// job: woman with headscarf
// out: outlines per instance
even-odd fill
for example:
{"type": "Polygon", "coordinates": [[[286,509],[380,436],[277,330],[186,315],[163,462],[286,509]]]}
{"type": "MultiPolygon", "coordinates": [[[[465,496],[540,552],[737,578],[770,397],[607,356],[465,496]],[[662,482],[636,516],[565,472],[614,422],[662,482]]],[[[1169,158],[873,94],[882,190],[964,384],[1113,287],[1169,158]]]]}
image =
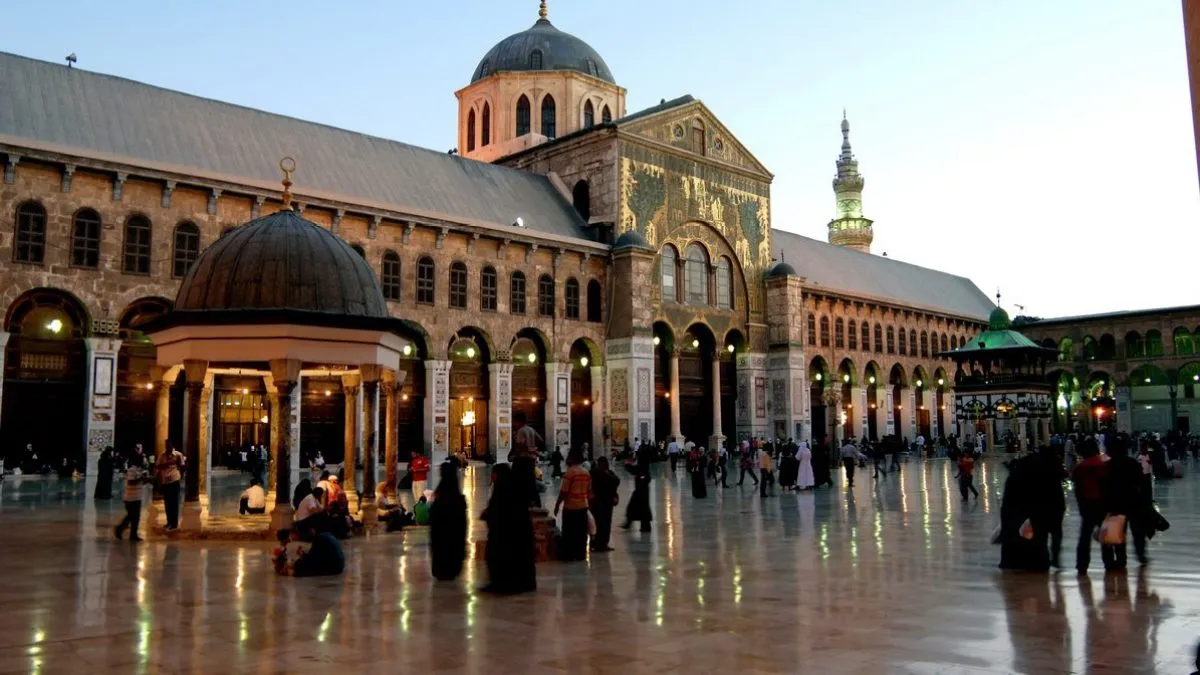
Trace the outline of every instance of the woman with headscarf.
{"type": "Polygon", "coordinates": [[[801,441],[795,456],[798,463],[796,483],[796,487],[800,490],[807,490],[812,489],[815,485],[815,479],[812,458],[812,453],[807,441],[801,441]]]}
{"type": "MultiPolygon", "coordinates": [[[[641,532],[649,532],[651,528],[652,516],[649,499],[650,471],[650,458],[643,453],[631,468],[634,478],[634,490],[627,507],[625,522],[622,526],[623,529],[629,529],[633,521],[639,521],[641,532]]],[[[700,479],[703,481],[703,474],[700,479]]]]}
{"type": "Polygon", "coordinates": [[[708,458],[703,447],[695,447],[689,455],[688,464],[688,468],[691,479],[693,497],[698,498],[707,498],[707,471],[709,464],[708,458]]]}
{"type": "Polygon", "coordinates": [[[112,484],[114,465],[114,448],[111,446],[106,446],[98,457],[97,476],[97,483],[94,494],[94,499],[111,499],[112,495],[112,484]]]}
{"type": "Polygon", "coordinates": [[[787,491],[793,491],[796,489],[799,467],[797,455],[798,451],[789,438],[787,443],[781,442],[778,446],[780,454],[779,465],[779,484],[782,490],[787,491]]]}
{"type": "Polygon", "coordinates": [[[292,503],[294,509],[299,509],[300,502],[313,492],[311,480],[306,478],[299,481],[293,492],[292,503]]]}
{"type": "Polygon", "coordinates": [[[442,581],[455,580],[461,572],[465,557],[467,529],[467,507],[465,499],[459,487],[458,475],[454,465],[446,461],[440,468],[440,480],[434,492],[434,499],[429,511],[430,539],[433,577],[442,581]]]}
{"type": "Polygon", "coordinates": [[[514,473],[510,465],[502,463],[493,466],[491,475],[492,493],[487,507],[482,516],[488,527],[488,537],[485,557],[489,574],[489,582],[482,590],[486,592],[500,594],[512,594],[536,591],[536,573],[534,557],[534,532],[529,510],[529,496],[527,487],[514,473]]]}
{"type": "Polygon", "coordinates": [[[591,472],[593,496],[591,511],[596,522],[596,534],[591,537],[590,547],[592,551],[604,552],[613,550],[609,544],[614,509],[619,500],[618,491],[620,480],[609,468],[608,457],[601,456],[597,458],[591,472]]]}

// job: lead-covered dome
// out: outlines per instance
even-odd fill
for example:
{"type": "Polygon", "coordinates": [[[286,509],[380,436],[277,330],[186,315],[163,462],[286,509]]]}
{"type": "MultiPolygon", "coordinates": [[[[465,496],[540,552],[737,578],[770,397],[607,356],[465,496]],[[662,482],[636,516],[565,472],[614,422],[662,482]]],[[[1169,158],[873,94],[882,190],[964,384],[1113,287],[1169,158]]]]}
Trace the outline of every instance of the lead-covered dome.
{"type": "Polygon", "coordinates": [[[583,40],[555,28],[548,19],[543,17],[527,30],[512,35],[502,40],[489,50],[477,66],[471,81],[476,82],[496,72],[527,71],[573,71],[593,76],[615,85],[613,76],[607,65],[598,53],[583,40]]]}
{"type": "Polygon", "coordinates": [[[251,221],[227,233],[202,252],[183,280],[176,297],[175,311],[286,310],[345,316],[384,318],[389,316],[383,295],[373,272],[363,257],[338,237],[288,208],[251,221]]]}

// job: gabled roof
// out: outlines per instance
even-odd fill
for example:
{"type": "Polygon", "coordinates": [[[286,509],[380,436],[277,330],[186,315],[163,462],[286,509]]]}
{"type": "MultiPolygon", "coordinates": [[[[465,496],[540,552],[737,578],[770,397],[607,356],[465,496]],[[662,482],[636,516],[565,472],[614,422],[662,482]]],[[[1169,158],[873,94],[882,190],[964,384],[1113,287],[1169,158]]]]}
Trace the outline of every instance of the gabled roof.
{"type": "Polygon", "coordinates": [[[970,279],[835,245],[782,230],[772,229],[772,254],[777,259],[785,261],[795,268],[798,275],[806,278],[806,286],[818,286],[828,288],[830,292],[842,291],[851,294],[891,300],[899,304],[940,311],[950,314],[985,321],[995,305],[970,279]]]}
{"type": "MultiPolygon", "coordinates": [[[[643,122],[660,115],[682,111],[688,108],[696,108],[700,112],[697,116],[703,118],[708,126],[721,137],[723,142],[729,145],[728,151],[744,159],[744,164],[737,164],[769,178],[773,176],[762,162],[753,155],[703,102],[689,95],[685,95],[669,100],[663,100],[659,104],[627,115],[613,122],[618,128],[627,129],[639,136],[637,129],[643,126],[643,122]]],[[[705,156],[710,160],[714,159],[721,161],[719,157],[705,156]]],[[[653,138],[650,134],[643,134],[648,137],[653,138]]],[[[655,139],[661,141],[666,139],[655,139]]]]}
{"type": "Polygon", "coordinates": [[[278,162],[284,155],[296,158],[295,191],[299,198],[314,194],[406,213],[464,223],[508,227],[519,216],[531,230],[564,237],[588,239],[584,221],[546,177],[316,123],[199,97],[120,78],[0,52],[0,140],[17,146],[21,141],[79,150],[82,156],[102,157],[136,166],[167,168],[180,173],[213,174],[277,186],[279,178],[278,162]]]}

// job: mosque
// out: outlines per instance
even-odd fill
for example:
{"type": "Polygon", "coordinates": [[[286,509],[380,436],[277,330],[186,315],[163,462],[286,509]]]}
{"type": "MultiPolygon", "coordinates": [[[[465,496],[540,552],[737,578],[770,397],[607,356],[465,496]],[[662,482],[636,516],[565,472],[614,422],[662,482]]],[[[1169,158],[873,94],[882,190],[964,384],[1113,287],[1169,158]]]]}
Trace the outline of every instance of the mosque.
{"type": "Polygon", "coordinates": [[[26,445],[94,467],[100,448],[181,444],[205,466],[225,463],[247,444],[289,447],[292,464],[319,451],[331,462],[354,456],[405,459],[416,447],[438,455],[505,456],[518,417],[538,428],[552,445],[605,447],[680,434],[705,445],[753,436],[935,437],[992,427],[957,428],[953,352],[986,328],[996,305],[968,279],[872,254],[874,222],[864,215],[864,182],[844,118],[832,185],[835,210],[824,242],[772,226],[771,174],[701,100],[686,95],[631,113],[617,76],[590,45],[552,24],[544,1],[533,24],[490,47],[458,92],[458,152],[446,153],[21,56],[0,53],[0,167],[0,262],[3,362],[0,448],[14,460],[26,445]],[[280,190],[283,157],[293,186],[280,190]]]}

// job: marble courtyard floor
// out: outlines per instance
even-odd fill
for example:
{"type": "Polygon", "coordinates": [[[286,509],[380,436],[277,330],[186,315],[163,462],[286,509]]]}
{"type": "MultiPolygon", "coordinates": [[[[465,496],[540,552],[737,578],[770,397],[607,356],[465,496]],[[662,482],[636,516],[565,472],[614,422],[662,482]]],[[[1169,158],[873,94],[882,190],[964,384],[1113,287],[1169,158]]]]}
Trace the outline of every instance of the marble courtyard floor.
{"type": "MultiPolygon", "coordinates": [[[[122,508],[118,500],[88,509],[81,483],[7,478],[0,487],[0,521],[5,537],[0,563],[0,673],[267,673],[392,672],[545,673],[569,672],[1070,673],[1189,673],[1200,630],[1200,473],[1156,487],[1157,497],[1173,528],[1150,545],[1151,566],[1106,578],[1095,554],[1091,577],[1077,578],[1073,569],[1077,516],[1068,512],[1063,572],[1049,575],[999,573],[989,536],[997,520],[1004,470],[995,459],[984,462],[979,473],[986,488],[977,503],[961,506],[948,462],[907,462],[900,475],[876,482],[860,471],[856,487],[761,499],[752,487],[710,490],[708,500],[693,500],[683,472],[653,482],[655,528],[651,534],[615,532],[614,551],[584,563],[539,565],[538,593],[509,599],[474,593],[486,571],[473,565],[456,584],[437,584],[430,577],[426,530],[349,542],[345,576],[325,579],[278,578],[271,569],[268,545],[209,542],[117,543],[110,534],[122,508]]],[[[477,514],[486,499],[482,469],[467,470],[471,509],[477,514]]],[[[237,500],[239,477],[217,477],[219,499],[237,500]]],[[[626,499],[633,482],[623,474],[622,495],[626,499]]]]}

